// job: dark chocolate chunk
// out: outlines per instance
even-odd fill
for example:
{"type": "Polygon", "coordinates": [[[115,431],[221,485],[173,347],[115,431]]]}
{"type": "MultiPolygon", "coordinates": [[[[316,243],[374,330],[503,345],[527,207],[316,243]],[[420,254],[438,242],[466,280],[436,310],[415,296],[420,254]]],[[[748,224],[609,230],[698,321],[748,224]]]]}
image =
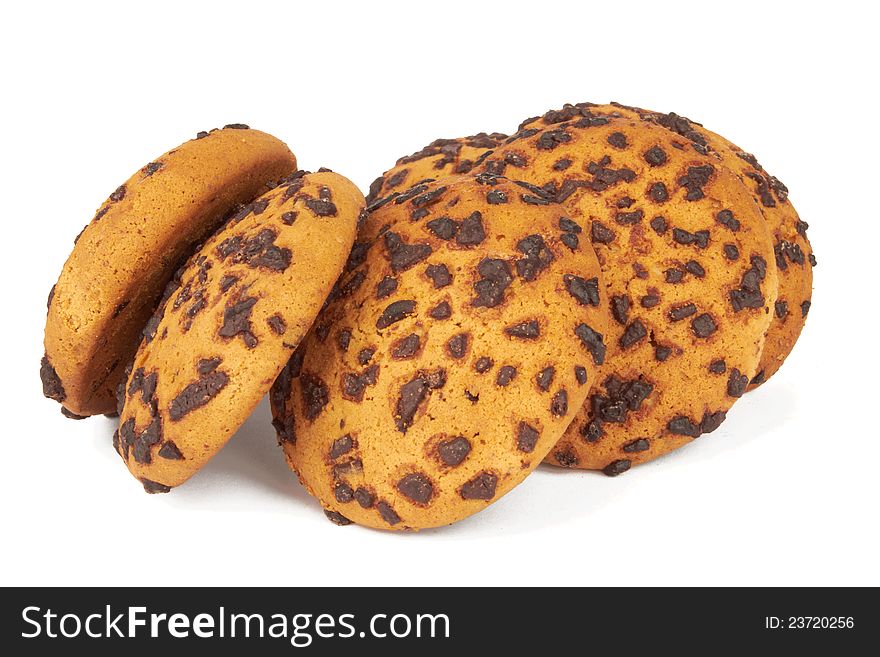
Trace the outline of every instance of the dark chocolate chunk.
{"type": "Polygon", "coordinates": [[[171,489],[171,487],[165,485],[145,478],[139,478],[139,480],[143,486],[145,491],[150,494],[168,493],[171,489]]]}
{"type": "Polygon", "coordinates": [[[646,151],[644,154],[644,160],[652,167],[656,167],[665,164],[668,158],[664,150],[658,146],[654,146],[646,151]]]}
{"type": "Polygon", "coordinates": [[[623,451],[629,453],[646,451],[650,448],[650,444],[648,439],[643,438],[639,438],[626,443],[623,447],[623,451]]]}
{"type": "Polygon", "coordinates": [[[226,373],[217,369],[204,373],[200,373],[199,379],[187,385],[171,402],[168,409],[169,417],[172,421],[177,421],[197,408],[204,406],[220,392],[227,384],[229,380],[226,373]]]}
{"type": "Polygon", "coordinates": [[[450,318],[452,313],[449,302],[443,301],[429,311],[429,315],[432,319],[439,320],[444,320],[450,318]]]}
{"type": "Polygon", "coordinates": [[[516,273],[525,280],[530,282],[535,280],[541,272],[545,270],[555,259],[553,254],[547,246],[542,236],[535,233],[522,239],[517,243],[517,250],[526,256],[515,261],[516,273]]]}
{"type": "Polygon", "coordinates": [[[603,468],[603,473],[608,476],[617,476],[629,470],[631,466],[631,461],[627,459],[622,459],[620,460],[616,460],[610,463],[603,468]]]}
{"type": "Polygon", "coordinates": [[[452,283],[452,276],[449,270],[445,264],[433,264],[427,266],[425,272],[426,276],[433,282],[435,289],[439,289],[449,285],[452,283]]]}
{"type": "Polygon", "coordinates": [[[393,526],[401,522],[401,518],[389,504],[384,501],[380,501],[376,506],[377,510],[384,521],[393,526]]]}
{"type": "Polygon", "coordinates": [[[391,349],[391,355],[394,360],[401,360],[411,358],[420,350],[420,337],[413,333],[401,338],[393,343],[391,349]]]}
{"type": "Polygon", "coordinates": [[[60,378],[45,354],[41,360],[40,377],[44,396],[60,403],[66,399],[66,394],[60,378]]]}
{"type": "Polygon", "coordinates": [[[463,333],[454,336],[447,341],[446,346],[447,351],[452,358],[457,359],[463,358],[467,351],[469,336],[467,333],[463,333]]]}
{"type": "Polygon", "coordinates": [[[611,297],[611,302],[610,306],[612,315],[617,322],[623,325],[627,323],[632,303],[630,298],[625,295],[616,295],[611,297]]]}
{"type": "Polygon", "coordinates": [[[572,274],[566,274],[562,277],[568,293],[577,300],[580,305],[598,306],[600,301],[598,283],[598,278],[594,277],[589,279],[585,279],[572,274]]]}
{"type": "Polygon", "coordinates": [[[398,273],[405,271],[428,257],[432,252],[430,245],[424,244],[406,244],[398,234],[390,231],[385,233],[384,238],[385,247],[390,259],[392,271],[398,273]]]}
{"type": "Polygon", "coordinates": [[[423,473],[409,473],[399,480],[396,487],[401,494],[414,503],[420,505],[427,505],[430,501],[434,494],[434,487],[429,477],[423,473]]]}
{"type": "Polygon", "coordinates": [[[329,451],[329,457],[334,460],[350,452],[354,447],[354,438],[348,434],[334,440],[329,451]]]}
{"type": "Polygon", "coordinates": [[[493,258],[485,258],[480,261],[477,271],[481,277],[474,285],[476,296],[470,304],[475,307],[495,307],[503,303],[505,291],[513,280],[509,264],[504,260],[493,258]]]}
{"type": "Polygon", "coordinates": [[[494,364],[492,359],[485,356],[481,356],[475,363],[475,370],[479,373],[484,373],[491,369],[494,364]]]}
{"type": "Polygon", "coordinates": [[[619,340],[620,346],[625,349],[628,348],[637,343],[647,336],[647,330],[643,323],[639,320],[633,320],[625,329],[619,340]]]}
{"type": "Polygon", "coordinates": [[[463,462],[471,451],[471,445],[469,441],[462,436],[458,436],[439,442],[437,449],[437,453],[440,460],[446,465],[452,467],[456,466],[463,462]]]}
{"type": "Polygon", "coordinates": [[[388,305],[384,310],[376,323],[377,329],[383,329],[414,314],[416,306],[415,301],[409,300],[398,300],[388,305]]]}
{"type": "Polygon", "coordinates": [[[741,397],[744,393],[749,383],[748,377],[741,373],[738,368],[732,368],[729,377],[727,385],[727,394],[732,397],[737,398],[741,397]]]}
{"type": "Polygon", "coordinates": [[[500,368],[496,377],[496,385],[503,387],[507,386],[515,377],[517,373],[515,366],[505,365],[500,368]]]}
{"type": "Polygon", "coordinates": [[[611,243],[615,238],[615,233],[600,222],[593,219],[591,229],[591,237],[593,242],[605,244],[611,243]]]}
{"type": "Polygon", "coordinates": [[[462,498],[466,500],[490,500],[494,497],[497,483],[497,476],[489,472],[483,471],[461,486],[459,493],[462,498]]]}
{"type": "Polygon", "coordinates": [[[300,381],[302,404],[304,408],[304,415],[307,420],[313,420],[320,414],[329,401],[329,390],[326,384],[318,377],[306,372],[300,374],[300,381]]]}
{"type": "Polygon", "coordinates": [[[604,361],[606,350],[602,335],[584,323],[580,323],[575,329],[575,334],[581,341],[583,345],[591,354],[594,364],[601,365],[604,361]]]}
{"type": "Polygon", "coordinates": [[[267,323],[272,331],[279,335],[283,335],[286,331],[286,324],[282,316],[276,313],[267,319],[267,323]]]}
{"type": "Polygon", "coordinates": [[[485,229],[482,220],[482,216],[479,211],[475,211],[463,220],[456,236],[456,243],[462,246],[475,246],[482,243],[486,236],[485,229]]]}
{"type": "Polygon", "coordinates": [[[709,337],[711,335],[718,329],[715,321],[711,315],[707,313],[703,313],[690,322],[694,334],[698,337],[703,338],[709,337]]]}
{"type": "Polygon", "coordinates": [[[697,309],[696,305],[692,303],[687,303],[671,307],[668,314],[669,318],[673,321],[679,321],[691,316],[696,313],[697,309]]]}
{"type": "Polygon", "coordinates": [[[508,327],[504,329],[505,333],[509,336],[521,339],[537,339],[540,335],[540,328],[537,320],[531,319],[533,320],[527,320],[508,327]]]}
{"type": "Polygon", "coordinates": [[[552,397],[550,408],[551,414],[558,417],[564,416],[568,411],[568,398],[566,389],[561,389],[552,397]]]}
{"type": "Polygon", "coordinates": [[[184,458],[179,449],[173,441],[166,441],[161,447],[157,456],[170,460],[181,460],[184,458]]]}
{"type": "Polygon", "coordinates": [[[533,451],[540,436],[539,431],[528,423],[520,421],[517,428],[516,439],[517,449],[522,452],[529,453],[533,451]]]}
{"type": "Polygon", "coordinates": [[[552,384],[555,374],[555,367],[549,366],[541,370],[536,377],[536,382],[539,389],[543,392],[547,392],[552,384]]]}

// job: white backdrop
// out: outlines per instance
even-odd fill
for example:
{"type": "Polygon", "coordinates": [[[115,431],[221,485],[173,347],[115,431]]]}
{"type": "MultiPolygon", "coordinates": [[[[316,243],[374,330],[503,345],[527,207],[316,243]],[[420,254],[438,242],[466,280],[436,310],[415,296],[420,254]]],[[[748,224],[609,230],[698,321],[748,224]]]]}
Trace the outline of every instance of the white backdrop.
{"type": "Polygon", "coordinates": [[[878,354],[876,332],[878,215],[877,40],[870,2],[833,3],[708,2],[514,3],[165,2],[146,3],[17,3],[4,9],[0,41],[0,178],[3,182],[2,404],[0,584],[405,584],[880,584],[878,528],[878,354]],[[436,138],[513,129],[521,119],[571,101],[615,101],[688,115],[750,150],[789,187],[819,257],[811,315],[800,343],[777,377],[736,405],[721,428],[679,452],[615,478],[543,467],[489,510],[448,528],[407,535],[331,525],[287,469],[270,426],[265,402],[220,455],[187,484],[168,495],[146,496],[110,447],[112,421],[102,418],[73,423],[41,395],[38,376],[46,296],[80,229],[115,186],[148,160],[205,129],[241,121],[287,140],[303,168],[331,167],[364,188],[397,158],[436,138]]]}

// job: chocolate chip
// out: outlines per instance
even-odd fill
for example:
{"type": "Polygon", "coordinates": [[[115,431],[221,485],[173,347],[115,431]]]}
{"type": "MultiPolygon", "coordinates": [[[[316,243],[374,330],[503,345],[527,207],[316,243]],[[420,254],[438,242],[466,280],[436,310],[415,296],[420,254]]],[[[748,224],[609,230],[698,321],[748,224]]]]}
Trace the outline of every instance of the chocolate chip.
{"type": "Polygon", "coordinates": [[[657,306],[660,302],[660,297],[656,294],[651,293],[640,298],[640,305],[644,308],[648,309],[657,306]]]}
{"type": "Polygon", "coordinates": [[[368,347],[360,350],[357,355],[357,360],[360,365],[364,366],[368,364],[372,358],[376,350],[374,347],[368,347]]]}
{"type": "Polygon", "coordinates": [[[701,431],[700,426],[693,423],[691,419],[686,416],[683,415],[672,418],[667,424],[667,428],[672,434],[692,437],[695,438],[701,436],[701,431]]]}
{"type": "Polygon", "coordinates": [[[551,385],[555,375],[555,368],[552,366],[548,366],[541,370],[536,377],[536,382],[539,389],[543,392],[547,392],[551,385]]]}
{"type": "Polygon", "coordinates": [[[607,138],[607,142],[614,147],[619,149],[623,149],[627,147],[627,141],[626,137],[623,133],[619,132],[612,132],[607,138]]]}
{"type": "Polygon", "coordinates": [[[728,243],[724,245],[723,249],[725,257],[729,260],[733,261],[739,259],[739,251],[736,245],[728,243]]]}
{"type": "Polygon", "coordinates": [[[655,345],[654,353],[655,359],[659,362],[663,362],[668,359],[671,354],[672,350],[670,347],[663,345],[655,345]]]}
{"type": "Polygon", "coordinates": [[[668,315],[672,321],[679,321],[695,314],[697,310],[696,305],[691,303],[674,306],[670,309],[668,315]]]}
{"type": "Polygon", "coordinates": [[[492,359],[485,356],[481,356],[475,363],[475,370],[479,373],[484,373],[493,367],[494,364],[492,359]]]}
{"type": "Polygon", "coordinates": [[[351,435],[348,434],[335,440],[331,445],[329,453],[329,457],[334,460],[350,452],[354,447],[354,441],[351,435]]]}
{"type": "Polygon", "coordinates": [[[553,165],[553,169],[556,171],[561,171],[566,169],[570,167],[572,163],[572,160],[568,158],[563,158],[556,161],[553,165]]]}
{"type": "Polygon", "coordinates": [[[541,272],[545,270],[555,259],[553,254],[546,245],[542,236],[534,234],[521,239],[517,244],[517,250],[524,254],[524,258],[518,259],[515,263],[517,274],[526,281],[530,282],[535,280],[541,272]]]}
{"type": "Polygon", "coordinates": [[[432,252],[432,248],[426,244],[406,244],[398,234],[390,231],[385,233],[384,238],[385,247],[390,259],[392,271],[396,274],[407,270],[428,257],[432,252]]]}
{"type": "Polygon", "coordinates": [[[567,217],[562,216],[559,220],[559,227],[562,231],[572,233],[581,233],[582,229],[580,225],[574,221],[567,217]]]}
{"type": "Polygon", "coordinates": [[[377,285],[376,290],[376,298],[379,299],[385,298],[397,290],[398,284],[397,279],[386,275],[377,285]]]}
{"type": "Polygon", "coordinates": [[[631,466],[631,461],[627,459],[622,459],[620,460],[616,460],[610,463],[603,468],[603,473],[608,476],[617,476],[629,470],[631,466]]]}
{"type": "Polygon", "coordinates": [[[650,444],[648,440],[644,438],[639,438],[624,444],[623,451],[629,453],[646,451],[650,448],[650,444]]]}
{"type": "Polygon", "coordinates": [[[784,319],[788,314],[788,305],[786,301],[783,300],[779,300],[775,302],[774,308],[776,317],[780,319],[784,319]]]}
{"type": "Polygon", "coordinates": [[[437,447],[438,458],[446,465],[452,467],[456,466],[463,462],[471,451],[471,445],[469,441],[462,436],[458,436],[440,442],[437,447]]]}
{"type": "Polygon", "coordinates": [[[587,370],[582,366],[577,365],[574,369],[576,379],[580,385],[586,385],[588,378],[587,370]]]}
{"type": "Polygon", "coordinates": [[[807,315],[810,309],[811,305],[811,301],[809,300],[805,300],[801,305],[802,316],[804,319],[807,315]]]}
{"type": "Polygon", "coordinates": [[[571,141],[571,136],[563,129],[556,130],[549,130],[542,133],[535,143],[536,147],[540,150],[552,150],[556,148],[560,145],[571,141]]]}
{"type": "Polygon", "coordinates": [[[166,441],[159,450],[158,456],[170,460],[181,460],[184,458],[179,449],[173,441],[166,441]]]}
{"type": "Polygon", "coordinates": [[[110,195],[109,200],[112,202],[118,202],[124,199],[126,194],[126,185],[121,185],[110,195]]]}
{"type": "Polygon", "coordinates": [[[474,285],[476,296],[470,304],[475,307],[495,307],[503,303],[505,291],[513,280],[509,264],[504,260],[492,258],[484,258],[479,264],[477,270],[481,278],[474,285]]]}
{"type": "Polygon", "coordinates": [[[414,300],[398,300],[388,305],[384,310],[376,323],[377,329],[383,329],[414,314],[416,305],[414,300]]]}
{"type": "Polygon", "coordinates": [[[401,522],[401,518],[388,503],[384,501],[380,501],[376,506],[377,510],[384,521],[393,526],[401,522]]]}
{"type": "Polygon", "coordinates": [[[443,387],[446,379],[445,371],[441,369],[431,373],[420,372],[411,380],[402,386],[396,406],[394,419],[397,430],[403,433],[412,425],[417,410],[427,397],[430,390],[443,387]]]}
{"type": "Polygon", "coordinates": [[[507,365],[500,368],[496,377],[496,385],[503,387],[505,387],[515,378],[517,371],[515,367],[507,365]]]}
{"type": "Polygon", "coordinates": [[[620,212],[616,213],[615,218],[616,223],[623,225],[632,225],[640,222],[643,218],[644,214],[642,210],[638,209],[631,212],[620,212]]]}
{"type": "Polygon", "coordinates": [[[584,323],[580,323],[575,329],[575,334],[581,341],[583,345],[591,354],[594,364],[601,365],[604,361],[606,350],[602,335],[584,323]]]}
{"type": "Polygon", "coordinates": [[[612,315],[617,322],[624,325],[627,323],[630,309],[631,309],[631,300],[628,296],[622,295],[616,295],[611,297],[611,311],[612,315]]]}
{"type": "Polygon", "coordinates": [[[482,216],[479,211],[475,211],[463,220],[456,236],[456,241],[459,245],[468,247],[477,245],[483,242],[486,236],[485,229],[482,222],[482,216]]]}
{"type": "Polygon", "coordinates": [[[727,394],[732,397],[737,398],[741,397],[744,393],[749,383],[749,379],[736,368],[732,368],[729,377],[727,385],[727,394]]]}
{"type": "Polygon", "coordinates": [[[707,164],[698,166],[689,166],[686,174],[678,179],[678,184],[687,190],[685,198],[688,201],[695,201],[704,198],[704,193],[703,189],[708,183],[714,171],[714,166],[707,164]]]}
{"type": "Polygon", "coordinates": [[[452,313],[449,302],[443,301],[429,311],[429,315],[432,319],[439,320],[444,320],[450,318],[452,313]]]}
{"type": "Polygon", "coordinates": [[[500,204],[504,204],[508,202],[508,197],[506,193],[502,190],[493,189],[487,193],[486,197],[487,203],[495,205],[500,204]]]}
{"type": "Polygon", "coordinates": [[[664,271],[665,281],[672,284],[678,283],[682,281],[684,277],[684,272],[678,269],[671,268],[664,271]]]}
{"type": "Polygon", "coordinates": [[[230,338],[241,335],[246,345],[250,348],[255,347],[257,343],[256,339],[251,330],[251,325],[250,318],[252,310],[257,301],[256,297],[249,297],[227,306],[224,308],[223,319],[223,323],[217,334],[222,337],[230,338]]]}
{"type": "Polygon", "coordinates": [[[701,422],[700,429],[702,433],[710,433],[719,427],[726,418],[726,413],[723,411],[716,411],[718,412],[712,413],[705,412],[701,422]]]}
{"type": "Polygon", "coordinates": [[[354,498],[354,491],[350,485],[344,482],[338,482],[334,488],[334,496],[337,502],[344,504],[351,502],[354,498]]]}
{"type": "MultiPolygon", "coordinates": [[[[449,189],[445,186],[441,186],[431,190],[420,194],[411,198],[411,205],[416,208],[431,205],[439,201],[442,196],[449,189]]],[[[395,202],[400,202],[399,200],[395,202]]]]}
{"type": "Polygon", "coordinates": [[[593,242],[605,244],[611,243],[615,238],[615,233],[600,222],[596,220],[593,220],[591,228],[591,237],[593,242]]]}
{"type": "Polygon", "coordinates": [[[558,417],[564,416],[568,411],[568,398],[566,389],[561,389],[552,397],[550,408],[551,414],[558,417]]]}
{"type": "Polygon", "coordinates": [[[310,421],[315,419],[322,411],[329,401],[329,390],[326,384],[318,377],[308,373],[304,372],[300,374],[300,383],[302,403],[304,410],[304,416],[310,421]]]}
{"type": "Polygon", "coordinates": [[[163,163],[159,162],[151,162],[141,169],[141,173],[146,177],[151,176],[162,168],[163,163]]]}
{"type": "Polygon", "coordinates": [[[553,456],[559,465],[563,467],[570,468],[575,467],[579,462],[577,454],[573,451],[571,447],[565,447],[565,448],[558,450],[553,453],[553,456]]]}
{"type": "Polygon", "coordinates": [[[434,264],[427,266],[425,273],[428,278],[432,280],[435,290],[450,285],[452,282],[452,276],[449,270],[445,264],[434,264]]]}
{"type": "Polygon", "coordinates": [[[740,222],[734,216],[731,210],[727,209],[719,211],[716,215],[716,221],[730,230],[736,233],[740,228],[740,222]]]}
{"type": "Polygon", "coordinates": [[[272,331],[279,335],[283,335],[286,331],[286,324],[282,316],[276,313],[267,319],[267,323],[272,331]]]}
{"type": "Polygon", "coordinates": [[[483,471],[461,486],[459,493],[462,498],[466,500],[491,500],[495,494],[497,482],[497,476],[489,472],[483,471]]]}
{"type": "Polygon", "coordinates": [[[204,373],[200,373],[199,379],[187,385],[171,402],[168,409],[171,421],[177,421],[194,410],[205,405],[219,393],[227,384],[229,379],[226,373],[217,369],[204,373]]]}
{"type": "Polygon", "coordinates": [[[668,227],[665,217],[661,216],[656,216],[650,220],[650,225],[655,232],[659,235],[663,235],[667,231],[668,227]]]}
{"type": "Polygon", "coordinates": [[[236,235],[226,239],[216,248],[216,254],[222,260],[228,259],[231,263],[238,264],[242,263],[251,268],[257,269],[262,268],[270,271],[283,272],[289,267],[292,261],[292,253],[290,249],[277,246],[273,242],[278,238],[275,230],[265,227],[254,236],[245,239],[242,235],[236,235]]]}
{"type": "Polygon", "coordinates": [[[540,335],[540,328],[537,320],[527,320],[503,329],[508,336],[521,339],[537,339],[540,335]]]}
{"type": "Polygon", "coordinates": [[[437,237],[444,240],[449,240],[456,236],[460,226],[459,223],[445,216],[432,220],[426,224],[426,228],[437,237]]]}
{"type": "Polygon", "coordinates": [[[416,334],[411,334],[398,340],[392,344],[391,353],[392,358],[396,360],[408,359],[414,356],[420,350],[420,337],[416,334]]]}
{"type": "Polygon", "coordinates": [[[362,487],[358,487],[354,492],[354,498],[362,508],[368,509],[374,506],[375,502],[375,494],[366,488],[362,487]]]}
{"type": "Polygon", "coordinates": [[[139,480],[148,494],[152,494],[167,493],[171,491],[171,487],[165,485],[145,478],[139,478],[139,480]]]}
{"type": "Polygon", "coordinates": [[[307,208],[315,215],[319,217],[336,217],[338,211],[336,206],[330,199],[322,198],[315,199],[313,198],[306,198],[304,202],[307,208]]]}
{"type": "Polygon", "coordinates": [[[726,362],[722,359],[718,359],[711,362],[709,366],[709,371],[715,374],[723,374],[726,370],[726,362]]]}
{"type": "Polygon", "coordinates": [[[753,386],[759,386],[764,382],[766,378],[766,374],[765,370],[760,370],[748,383],[753,386]]]}
{"type": "Polygon", "coordinates": [[[635,320],[625,328],[619,340],[619,343],[622,348],[626,349],[640,341],[647,336],[647,330],[643,323],[639,320],[635,320]]]}
{"type": "Polygon", "coordinates": [[[362,402],[365,390],[367,386],[375,385],[378,377],[379,369],[379,364],[373,364],[360,374],[349,372],[344,373],[342,379],[342,391],[343,397],[351,401],[358,403],[362,402]]]}
{"type": "Polygon", "coordinates": [[[517,428],[516,439],[517,449],[522,452],[531,453],[534,449],[540,436],[539,431],[528,423],[520,421],[517,428]]]}
{"type": "Polygon", "coordinates": [[[352,524],[352,521],[347,518],[338,512],[327,509],[324,509],[324,513],[328,520],[329,520],[334,524],[340,526],[346,526],[352,524]]]}
{"type": "Polygon", "coordinates": [[[715,321],[711,315],[707,313],[703,313],[694,319],[691,323],[692,330],[697,337],[704,338],[708,337],[714,333],[717,329],[715,321]]]}
{"type": "Polygon", "coordinates": [[[41,360],[40,377],[44,396],[60,403],[66,399],[66,393],[62,384],[61,380],[56,371],[49,361],[45,354],[41,360]]]}
{"type": "Polygon", "coordinates": [[[600,301],[598,285],[598,278],[585,279],[572,274],[564,274],[563,279],[566,289],[572,297],[574,297],[580,305],[584,305],[597,307],[600,301]]]}
{"type": "Polygon", "coordinates": [[[646,151],[644,154],[645,161],[652,167],[656,167],[665,164],[668,158],[664,150],[658,146],[654,146],[646,151]]]}
{"type": "Polygon", "coordinates": [[[469,337],[465,332],[454,336],[447,341],[446,346],[447,351],[452,358],[457,359],[463,358],[466,354],[469,337]]]}
{"type": "Polygon", "coordinates": [[[397,490],[408,499],[418,505],[427,505],[430,501],[434,494],[434,487],[429,477],[422,473],[410,473],[401,478],[396,485],[397,490]]]}

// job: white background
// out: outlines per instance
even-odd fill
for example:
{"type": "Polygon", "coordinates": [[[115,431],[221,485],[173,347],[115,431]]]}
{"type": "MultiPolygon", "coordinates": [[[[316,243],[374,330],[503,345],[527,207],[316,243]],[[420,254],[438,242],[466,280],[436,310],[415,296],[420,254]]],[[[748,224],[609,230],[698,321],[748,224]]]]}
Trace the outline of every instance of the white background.
{"type": "Polygon", "coordinates": [[[878,224],[877,21],[870,3],[674,2],[426,3],[165,3],[15,3],[4,7],[0,41],[0,180],[3,186],[0,465],[0,584],[321,584],[586,584],[878,585],[878,463],[880,459],[878,344],[878,224]],[[677,453],[614,478],[542,467],[521,486],[483,513],[448,528],[408,535],[332,525],[286,469],[264,403],[222,453],[188,483],[168,495],[146,496],[110,447],[112,421],[101,417],[76,423],[61,417],[57,404],[42,397],[38,376],[46,298],[77,233],[112,189],[150,159],[207,128],[242,121],[287,140],[305,169],[327,166],[352,178],[363,189],[397,158],[436,138],[514,129],[522,118],[579,100],[622,102],[690,116],[747,148],[789,186],[818,256],[813,308],[803,337],[781,372],[760,390],[741,399],[720,429],[677,453]]]}

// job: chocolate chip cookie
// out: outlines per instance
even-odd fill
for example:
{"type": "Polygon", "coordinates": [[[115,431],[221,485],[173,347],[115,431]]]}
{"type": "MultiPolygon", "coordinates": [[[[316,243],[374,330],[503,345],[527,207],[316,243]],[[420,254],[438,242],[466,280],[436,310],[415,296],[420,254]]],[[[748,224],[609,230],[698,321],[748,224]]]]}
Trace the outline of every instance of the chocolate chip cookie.
{"type": "Polygon", "coordinates": [[[374,203],[333,298],[274,385],[270,396],[276,429],[289,462],[310,492],[320,500],[331,520],[340,524],[352,522],[384,529],[418,529],[448,524],[481,510],[517,485],[542,461],[581,406],[605,357],[609,302],[589,238],[589,225],[572,217],[535,186],[490,175],[450,177],[417,186],[374,203]]]}
{"type": "Polygon", "coordinates": [[[368,205],[394,192],[401,192],[426,179],[436,179],[452,175],[469,173],[485,157],[487,152],[507,140],[507,135],[499,133],[480,133],[467,137],[452,139],[438,139],[417,152],[399,159],[394,167],[386,172],[372,183],[366,200],[368,205]]]}
{"type": "Polygon", "coordinates": [[[770,231],[750,192],[738,177],[714,156],[697,151],[677,133],[637,118],[585,114],[573,116],[544,127],[526,127],[493,152],[481,167],[485,172],[515,176],[531,182],[544,198],[562,203],[572,220],[584,226],[579,238],[590,241],[596,249],[607,287],[606,301],[613,320],[607,336],[608,355],[589,398],[548,458],[560,466],[599,469],[610,475],[621,474],[633,464],[650,460],[720,426],[726,413],[758,371],[762,347],[777,296],[777,271],[770,231]]]}
{"type": "Polygon", "coordinates": [[[320,310],[344,266],[355,237],[358,220],[364,208],[364,197],[350,181],[331,172],[297,172],[240,210],[191,257],[166,288],[158,309],[145,324],[143,338],[127,378],[119,389],[120,423],[113,445],[148,492],[165,492],[189,478],[225,444],[263,397],[320,310]]]}
{"type": "Polygon", "coordinates": [[[579,103],[546,113],[543,117],[527,120],[520,128],[552,126],[562,122],[600,116],[623,116],[653,123],[673,132],[680,137],[679,143],[685,147],[714,157],[737,175],[750,190],[764,217],[772,236],[779,279],[779,293],[773,307],[773,319],[768,330],[763,351],[757,373],[751,378],[749,390],[765,381],[777,371],[793,348],[800,334],[811,306],[812,284],[812,268],[817,263],[806,233],[808,224],[800,219],[788,196],[788,189],[779,179],[767,173],[752,154],[699,124],[675,113],[666,114],[618,104],[596,105],[589,103],[579,103]]]}
{"type": "Polygon", "coordinates": [[[285,144],[272,136],[235,123],[222,129],[203,133],[145,165],[123,184],[116,188],[75,241],[74,248],[49,296],[45,336],[45,354],[40,369],[44,395],[61,403],[66,414],[74,417],[114,412],[114,392],[138,346],[141,331],[169,279],[197,243],[214,231],[237,205],[247,203],[268,189],[268,184],[296,170],[296,159],[285,144]]]}

